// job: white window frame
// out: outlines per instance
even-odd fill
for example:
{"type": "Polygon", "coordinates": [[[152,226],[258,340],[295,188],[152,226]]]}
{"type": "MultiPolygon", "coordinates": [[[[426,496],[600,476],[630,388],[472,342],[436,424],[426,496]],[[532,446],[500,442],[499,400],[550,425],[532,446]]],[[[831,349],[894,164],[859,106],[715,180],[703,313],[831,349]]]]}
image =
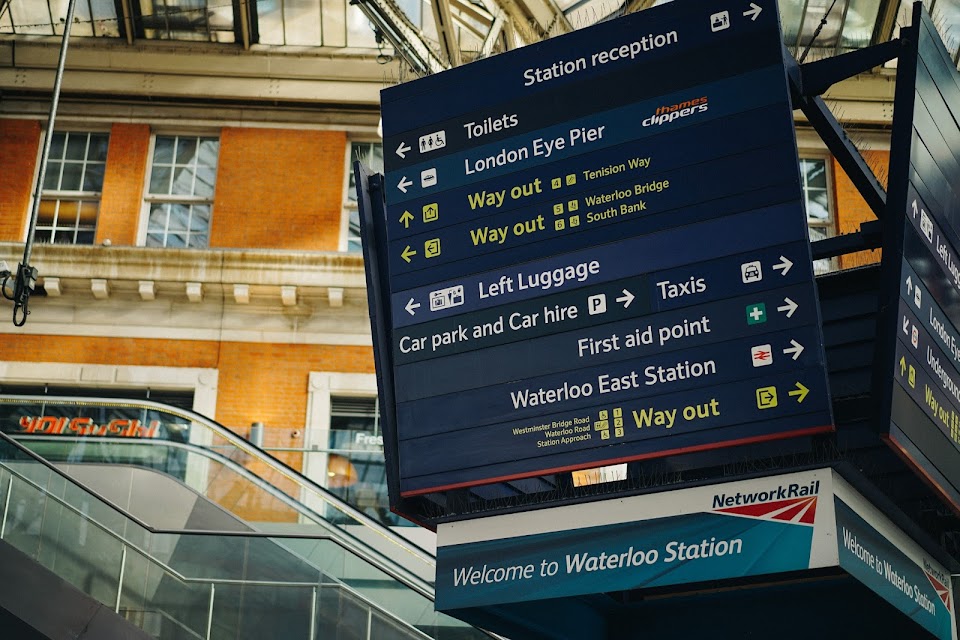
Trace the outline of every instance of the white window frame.
{"type": "MultiPolygon", "coordinates": [[[[96,230],[99,224],[100,208],[102,197],[102,183],[100,191],[88,191],[78,190],[74,191],[52,190],[40,189],[41,202],[45,200],[97,202],[97,214],[93,232],[94,236],[89,243],[83,243],[77,246],[89,246],[95,244],[96,238],[96,230]]],[[[87,151],[89,151],[89,135],[106,135],[109,148],[111,134],[109,130],[90,128],[71,127],[54,130],[54,135],[59,134],[79,134],[88,136],[88,146],[87,151]]],[[[34,236],[37,242],[45,244],[54,244],[49,239],[50,229],[41,229],[38,221],[38,227],[34,236]],[[40,237],[40,233],[47,234],[47,238],[40,237]]],[[[36,166],[38,166],[42,158],[42,152],[46,138],[46,130],[41,135],[37,156],[36,166]]],[[[32,194],[36,193],[36,182],[39,177],[39,172],[34,172],[34,178],[31,187],[31,194],[30,203],[33,207],[34,198],[32,194]]],[[[44,173],[46,179],[50,161],[49,155],[44,173]]],[[[106,176],[107,160],[104,160],[104,180],[106,176]]],[[[29,218],[24,233],[24,238],[29,230],[29,218]]],[[[58,243],[62,245],[72,244],[77,245],[76,241],[69,243],[58,243]]],[[[84,167],[88,163],[86,156],[83,161],[84,167]]],[[[74,226],[74,237],[77,231],[74,226]]]]}
{"type": "Polygon", "coordinates": [[[350,214],[357,210],[357,205],[349,199],[350,175],[353,170],[353,158],[351,152],[354,144],[383,144],[382,140],[362,137],[352,138],[348,137],[344,151],[345,167],[342,191],[341,222],[338,246],[339,252],[360,253],[360,251],[349,251],[350,238],[349,233],[350,214]]]}
{"type": "MultiPolygon", "coordinates": [[[[147,240],[150,212],[153,204],[159,203],[210,204],[210,220],[207,232],[208,241],[206,247],[185,247],[189,249],[206,249],[210,247],[210,233],[213,223],[213,210],[216,193],[216,182],[219,178],[220,166],[220,151],[218,147],[217,163],[214,181],[214,192],[208,199],[196,196],[163,196],[149,193],[154,163],[154,156],[157,137],[180,137],[215,138],[222,144],[222,131],[163,131],[151,132],[148,148],[147,165],[144,177],[141,206],[141,210],[137,234],[137,246],[147,246],[147,240]]],[[[172,248],[165,246],[156,248],[172,248]]]]}
{"type": "MultiPolygon", "coordinates": [[[[376,374],[367,374],[328,372],[310,372],[308,382],[307,416],[304,445],[307,450],[303,457],[303,474],[321,486],[326,486],[330,429],[332,414],[332,397],[376,398],[377,394],[376,374]]],[[[436,545],[435,534],[424,528],[406,526],[393,529],[425,549],[435,553],[436,545]]],[[[322,514],[324,507],[320,500],[311,494],[301,496],[301,501],[322,514]]]]}
{"type": "MultiPolygon", "coordinates": [[[[827,238],[836,236],[838,231],[838,215],[833,172],[833,156],[824,150],[801,148],[798,151],[798,171],[801,181],[800,188],[804,198],[804,211],[808,230],[814,228],[825,229],[827,238]],[[803,173],[799,166],[800,160],[824,160],[828,210],[829,216],[826,221],[812,223],[806,213],[807,202],[803,173]]],[[[836,257],[822,260],[814,260],[814,267],[815,273],[823,273],[835,270],[839,267],[836,257]]]]}

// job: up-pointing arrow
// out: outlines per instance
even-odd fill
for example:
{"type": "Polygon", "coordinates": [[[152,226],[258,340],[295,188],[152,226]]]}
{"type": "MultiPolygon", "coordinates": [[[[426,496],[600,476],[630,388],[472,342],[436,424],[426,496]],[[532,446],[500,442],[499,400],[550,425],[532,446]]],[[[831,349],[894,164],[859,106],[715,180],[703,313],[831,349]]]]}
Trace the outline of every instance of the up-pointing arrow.
{"type": "Polygon", "coordinates": [[[913,285],[912,280],[912,276],[908,276],[908,277],[905,283],[907,286],[908,294],[911,294],[913,285]]]}
{"type": "Polygon", "coordinates": [[[913,200],[911,204],[912,210],[912,215],[915,219],[916,217],[918,212],[918,208],[917,201],[913,200]]]}
{"type": "Polygon", "coordinates": [[[403,214],[400,217],[400,221],[404,226],[405,228],[409,228],[409,224],[414,218],[413,214],[405,210],[403,214]]]}

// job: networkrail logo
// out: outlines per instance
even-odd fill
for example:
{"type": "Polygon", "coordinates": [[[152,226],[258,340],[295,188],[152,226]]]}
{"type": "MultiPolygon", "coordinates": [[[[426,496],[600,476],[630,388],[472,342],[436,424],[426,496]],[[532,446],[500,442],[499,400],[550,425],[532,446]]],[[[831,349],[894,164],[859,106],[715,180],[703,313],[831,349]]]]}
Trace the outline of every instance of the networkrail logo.
{"type": "Polygon", "coordinates": [[[773,489],[751,492],[722,493],[714,495],[712,505],[715,512],[747,517],[812,525],[814,524],[819,486],[819,480],[806,484],[795,483],[780,485],[773,489]]]}
{"type": "Polygon", "coordinates": [[[671,105],[664,105],[657,108],[654,114],[641,121],[643,126],[657,126],[696,114],[708,111],[708,98],[704,96],[671,105]]]}
{"type": "Polygon", "coordinates": [[[948,584],[948,577],[934,567],[925,559],[923,561],[923,569],[924,573],[940,599],[944,604],[948,611],[951,610],[950,597],[950,590],[948,584]]]}

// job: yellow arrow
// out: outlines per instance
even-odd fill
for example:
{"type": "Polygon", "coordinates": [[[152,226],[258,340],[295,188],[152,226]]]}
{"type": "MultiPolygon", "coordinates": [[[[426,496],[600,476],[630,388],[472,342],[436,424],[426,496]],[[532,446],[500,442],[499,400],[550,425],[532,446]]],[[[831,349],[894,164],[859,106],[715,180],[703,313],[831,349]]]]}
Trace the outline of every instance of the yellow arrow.
{"type": "Polygon", "coordinates": [[[409,228],[409,224],[414,218],[413,214],[408,211],[404,211],[404,213],[400,217],[400,223],[404,224],[405,228],[409,228]]]}
{"type": "Polygon", "coordinates": [[[809,392],[809,389],[802,384],[796,381],[796,390],[789,391],[788,395],[792,397],[795,396],[797,397],[797,402],[801,404],[809,392]]]}
{"type": "Polygon", "coordinates": [[[412,248],[408,245],[401,254],[401,256],[407,263],[411,263],[411,257],[416,255],[417,251],[410,249],[412,248]]]}
{"type": "Polygon", "coordinates": [[[901,370],[901,376],[902,374],[903,376],[906,371],[906,366],[905,357],[902,356],[899,362],[901,370]]]}

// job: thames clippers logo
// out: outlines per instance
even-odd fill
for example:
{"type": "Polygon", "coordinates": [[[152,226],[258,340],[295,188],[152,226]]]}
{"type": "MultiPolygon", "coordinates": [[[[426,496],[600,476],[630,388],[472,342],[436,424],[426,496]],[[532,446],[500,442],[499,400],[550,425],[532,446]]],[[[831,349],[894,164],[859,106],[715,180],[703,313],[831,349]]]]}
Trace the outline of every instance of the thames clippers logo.
{"type": "Polygon", "coordinates": [[[681,102],[673,105],[664,105],[657,108],[655,113],[642,121],[642,125],[646,127],[648,126],[661,125],[686,117],[696,114],[708,111],[708,98],[704,96],[702,97],[681,102]]]}
{"type": "Polygon", "coordinates": [[[773,489],[751,492],[739,492],[732,494],[715,494],[712,505],[715,512],[762,519],[783,521],[801,524],[814,524],[819,486],[819,481],[814,481],[808,484],[794,483],[781,485],[773,489]]]}

